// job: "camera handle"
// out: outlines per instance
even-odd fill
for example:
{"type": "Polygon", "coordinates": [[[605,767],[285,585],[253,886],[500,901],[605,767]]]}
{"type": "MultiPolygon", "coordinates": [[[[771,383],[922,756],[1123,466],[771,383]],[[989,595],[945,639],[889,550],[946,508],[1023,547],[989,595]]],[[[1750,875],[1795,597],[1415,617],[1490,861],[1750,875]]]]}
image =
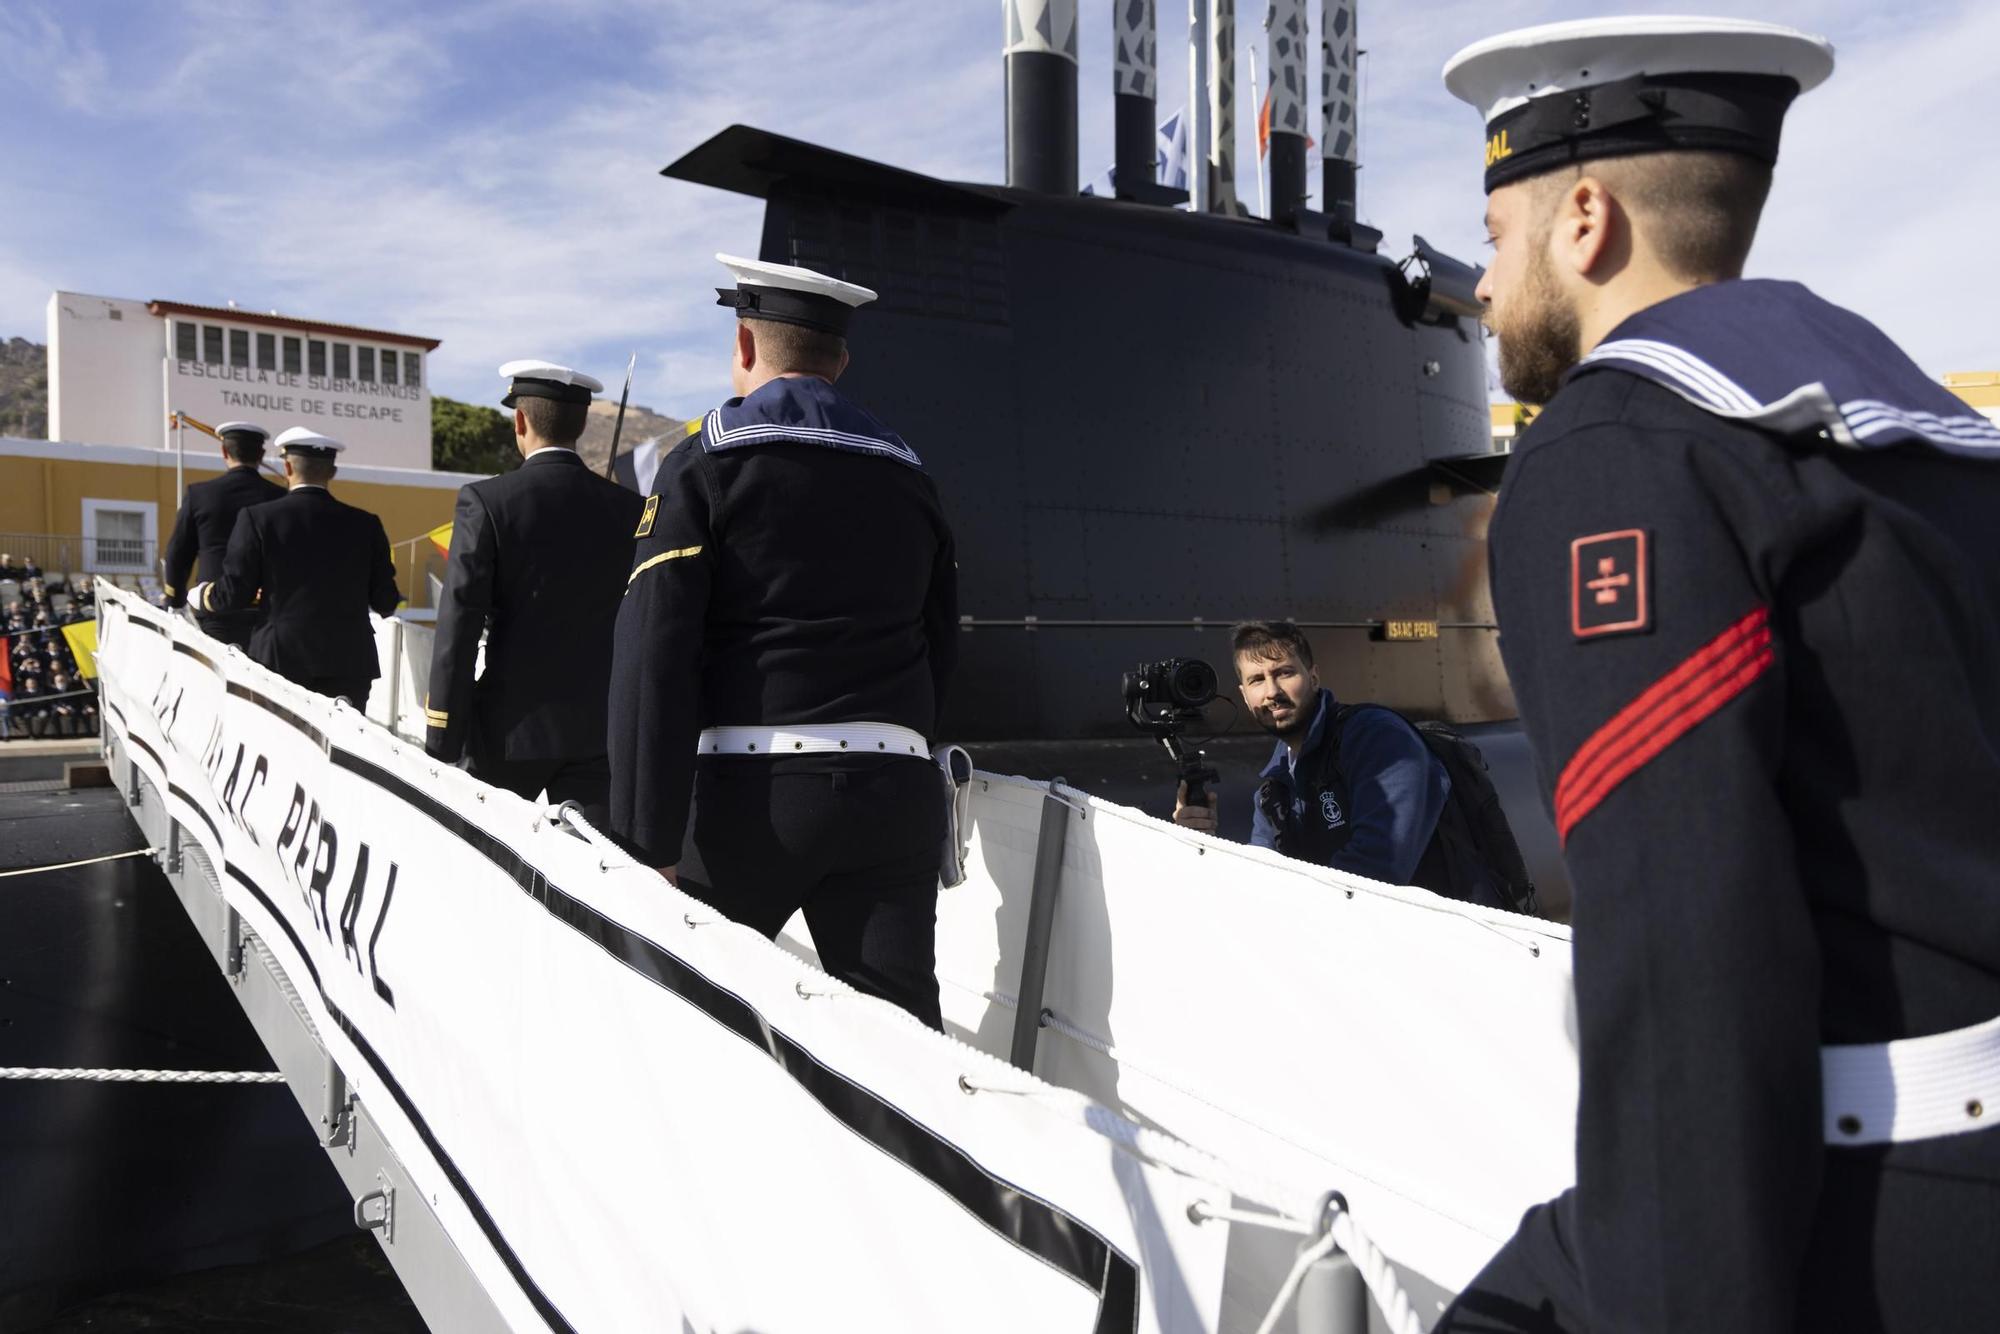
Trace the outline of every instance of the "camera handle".
{"type": "Polygon", "coordinates": [[[1205,753],[1199,750],[1189,754],[1178,733],[1168,732],[1160,737],[1160,741],[1178,767],[1179,779],[1186,784],[1188,805],[1207,805],[1206,785],[1219,782],[1220,773],[1206,762],[1205,753]]]}

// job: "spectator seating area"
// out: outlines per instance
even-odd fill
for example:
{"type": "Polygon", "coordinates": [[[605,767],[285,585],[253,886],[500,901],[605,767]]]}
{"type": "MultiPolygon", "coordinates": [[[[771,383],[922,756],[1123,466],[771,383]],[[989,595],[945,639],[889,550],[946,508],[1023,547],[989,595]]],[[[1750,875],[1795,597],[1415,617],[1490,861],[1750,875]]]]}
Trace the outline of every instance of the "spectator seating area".
{"type": "Polygon", "coordinates": [[[95,618],[94,577],[80,574],[46,574],[29,558],[0,552],[0,654],[4,654],[7,671],[0,684],[11,688],[0,692],[0,739],[90,736],[98,732],[98,715],[93,684],[82,677],[61,626],[95,618]]]}

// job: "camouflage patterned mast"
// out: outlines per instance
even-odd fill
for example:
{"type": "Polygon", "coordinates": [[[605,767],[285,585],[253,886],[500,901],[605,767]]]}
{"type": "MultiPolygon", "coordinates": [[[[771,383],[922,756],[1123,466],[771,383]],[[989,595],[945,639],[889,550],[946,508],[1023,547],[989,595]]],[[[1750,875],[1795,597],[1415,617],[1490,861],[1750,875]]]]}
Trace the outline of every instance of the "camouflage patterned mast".
{"type": "Polygon", "coordinates": [[[1138,187],[1156,183],[1157,47],[1156,0],[1114,0],[1114,153],[1116,193],[1123,198],[1138,198],[1147,192],[1138,187]]]}
{"type": "Polygon", "coordinates": [[[1307,0],[1271,0],[1267,17],[1270,81],[1269,155],[1271,219],[1283,222],[1305,204],[1307,195],[1307,0]]]}
{"type": "Polygon", "coordinates": [[[1337,225],[1352,223],[1356,216],[1356,189],[1357,153],[1356,8],[1354,0],[1323,0],[1321,35],[1323,61],[1321,95],[1323,118],[1320,140],[1323,169],[1322,210],[1334,218],[1337,225]]]}
{"type": "Polygon", "coordinates": [[[1054,195],[1075,196],[1078,186],[1077,105],[1077,0],[1004,0],[1007,182],[1010,186],[1054,195]]]}
{"type": "Polygon", "coordinates": [[[1235,0],[1209,0],[1208,100],[1210,133],[1208,165],[1211,182],[1208,209],[1212,212],[1236,215],[1242,212],[1237,196],[1235,178],[1235,79],[1236,73],[1235,0]]]}

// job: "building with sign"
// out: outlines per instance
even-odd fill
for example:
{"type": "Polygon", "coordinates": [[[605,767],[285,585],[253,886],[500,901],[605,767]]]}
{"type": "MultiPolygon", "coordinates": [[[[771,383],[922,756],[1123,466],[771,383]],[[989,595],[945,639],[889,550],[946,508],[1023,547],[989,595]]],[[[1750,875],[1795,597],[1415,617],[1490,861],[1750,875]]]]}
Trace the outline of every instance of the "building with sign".
{"type": "Polygon", "coordinates": [[[439,345],[436,339],[248,310],[155,300],[141,301],[57,291],[47,307],[49,440],[155,448],[173,448],[171,418],[176,411],[209,424],[246,418],[276,431],[300,425],[342,440],[349,448],[341,463],[426,470],[431,464],[431,419],[426,355],[439,345]]]}

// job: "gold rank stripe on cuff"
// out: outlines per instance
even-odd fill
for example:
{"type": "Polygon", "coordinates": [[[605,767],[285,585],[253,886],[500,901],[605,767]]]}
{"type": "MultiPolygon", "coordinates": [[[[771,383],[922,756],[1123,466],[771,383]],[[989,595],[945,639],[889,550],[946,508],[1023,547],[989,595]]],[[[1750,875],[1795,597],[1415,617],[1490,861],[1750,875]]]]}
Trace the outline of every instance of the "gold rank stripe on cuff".
{"type": "Polygon", "coordinates": [[[442,728],[448,725],[448,712],[432,709],[427,706],[423,710],[429,726],[442,728]]]}
{"type": "Polygon", "coordinates": [[[628,586],[647,570],[664,562],[690,557],[700,554],[705,549],[701,544],[662,552],[640,563],[632,572],[628,579],[628,586]]]}

